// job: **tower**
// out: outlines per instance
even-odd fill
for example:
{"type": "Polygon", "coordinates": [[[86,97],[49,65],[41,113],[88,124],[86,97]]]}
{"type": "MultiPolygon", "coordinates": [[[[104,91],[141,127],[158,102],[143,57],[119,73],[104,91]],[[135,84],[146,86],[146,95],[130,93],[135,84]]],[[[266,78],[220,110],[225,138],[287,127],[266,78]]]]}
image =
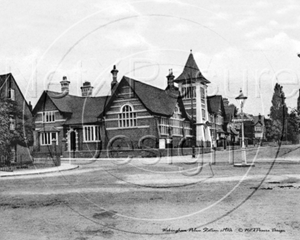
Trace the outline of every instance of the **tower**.
{"type": "Polygon", "coordinates": [[[208,110],[207,105],[207,86],[210,82],[203,76],[196,63],[191,50],[190,54],[184,67],[183,72],[173,81],[178,84],[180,93],[186,110],[195,125],[196,131],[195,135],[196,137],[196,145],[200,146],[201,145],[205,146],[209,146],[211,142],[211,137],[210,126],[207,124],[209,120],[208,110]]]}

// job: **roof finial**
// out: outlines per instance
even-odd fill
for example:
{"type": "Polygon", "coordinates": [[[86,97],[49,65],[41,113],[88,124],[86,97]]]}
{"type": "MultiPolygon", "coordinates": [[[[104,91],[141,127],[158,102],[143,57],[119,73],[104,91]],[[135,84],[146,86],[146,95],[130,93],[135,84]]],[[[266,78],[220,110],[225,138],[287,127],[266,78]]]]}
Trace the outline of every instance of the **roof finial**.
{"type": "Polygon", "coordinates": [[[192,49],[190,49],[190,53],[192,53],[192,49]]]}

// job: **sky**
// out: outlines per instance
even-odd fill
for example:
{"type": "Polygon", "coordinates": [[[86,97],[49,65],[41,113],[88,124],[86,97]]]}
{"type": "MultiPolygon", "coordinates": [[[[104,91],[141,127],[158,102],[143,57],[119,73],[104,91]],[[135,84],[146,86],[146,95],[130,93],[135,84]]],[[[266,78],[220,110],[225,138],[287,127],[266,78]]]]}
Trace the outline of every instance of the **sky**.
{"type": "Polygon", "coordinates": [[[218,94],[229,99],[230,103],[239,105],[235,99],[241,88],[248,98],[244,106],[244,111],[256,115],[269,115],[272,96],[275,83],[282,84],[286,97],[286,102],[290,109],[295,108],[299,94],[300,59],[297,55],[300,51],[300,2],[296,0],[248,1],[244,0],[152,0],[148,1],[120,0],[105,1],[101,0],[26,0],[1,0],[0,7],[1,34],[0,41],[0,74],[12,73],[28,101],[34,105],[44,90],[60,91],[60,82],[63,76],[67,76],[70,83],[70,94],[80,95],[80,87],[84,81],[90,81],[94,87],[94,95],[104,95],[109,93],[113,65],[117,65],[119,81],[124,75],[164,89],[167,83],[166,77],[172,68],[175,77],[181,73],[191,49],[202,74],[211,82],[208,87],[208,95],[218,94]]]}

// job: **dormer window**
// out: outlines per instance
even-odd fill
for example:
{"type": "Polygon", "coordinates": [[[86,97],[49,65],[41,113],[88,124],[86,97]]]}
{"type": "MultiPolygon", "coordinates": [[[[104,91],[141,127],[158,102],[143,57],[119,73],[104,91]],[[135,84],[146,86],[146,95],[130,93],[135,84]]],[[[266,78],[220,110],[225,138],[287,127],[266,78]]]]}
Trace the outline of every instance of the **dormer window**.
{"type": "Polygon", "coordinates": [[[47,123],[50,122],[55,122],[55,111],[46,111],[48,112],[44,112],[43,115],[43,121],[47,123]]]}

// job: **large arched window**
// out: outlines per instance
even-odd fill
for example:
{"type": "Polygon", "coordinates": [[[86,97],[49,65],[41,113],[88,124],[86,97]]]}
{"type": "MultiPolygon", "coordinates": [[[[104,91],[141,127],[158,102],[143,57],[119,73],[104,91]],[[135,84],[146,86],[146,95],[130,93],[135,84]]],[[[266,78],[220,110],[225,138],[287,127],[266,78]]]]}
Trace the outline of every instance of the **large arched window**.
{"type": "Polygon", "coordinates": [[[119,127],[122,128],[133,127],[137,125],[136,114],[137,113],[133,112],[133,107],[129,105],[124,105],[121,110],[121,113],[119,115],[119,127]]]}

